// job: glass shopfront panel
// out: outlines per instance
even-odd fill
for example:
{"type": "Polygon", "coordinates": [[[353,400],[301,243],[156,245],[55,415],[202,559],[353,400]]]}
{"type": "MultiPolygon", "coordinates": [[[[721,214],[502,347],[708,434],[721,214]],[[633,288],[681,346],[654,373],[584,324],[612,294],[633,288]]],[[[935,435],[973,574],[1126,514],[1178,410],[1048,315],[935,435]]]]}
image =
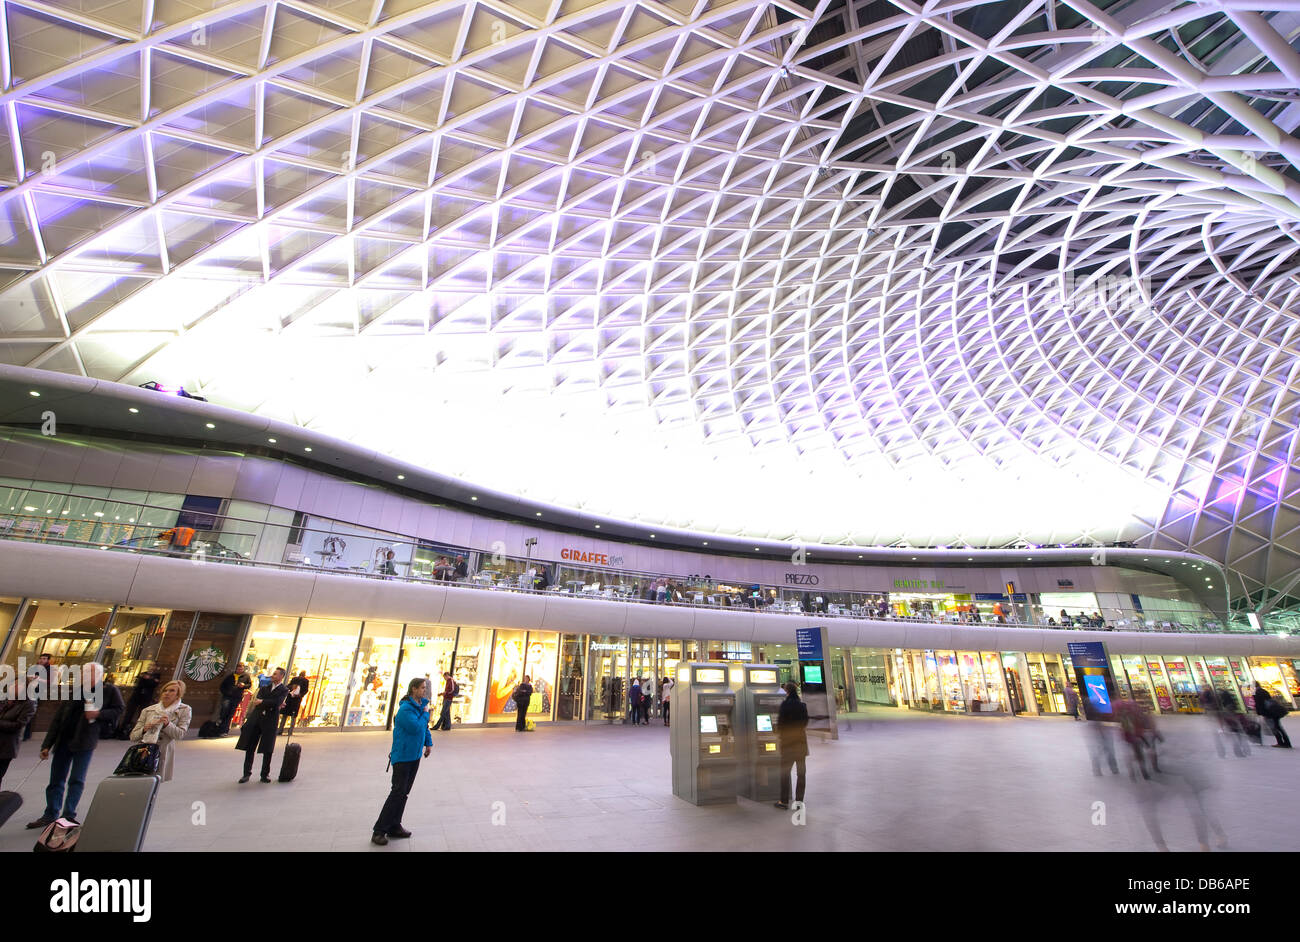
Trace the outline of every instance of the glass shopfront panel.
{"type": "Polygon", "coordinates": [[[21,660],[29,671],[41,654],[49,654],[52,666],[73,667],[95,660],[113,607],[100,604],[78,602],[32,601],[15,634],[15,639],[4,662],[16,672],[21,660]]]}
{"type": "Polygon", "coordinates": [[[1290,663],[1272,658],[1250,657],[1248,662],[1255,681],[1267,689],[1274,697],[1280,697],[1284,702],[1294,706],[1296,702],[1296,696],[1300,689],[1296,684],[1295,672],[1290,663]]]}
{"type": "Polygon", "coordinates": [[[1119,658],[1133,700],[1145,709],[1151,712],[1156,712],[1156,703],[1153,684],[1142,657],[1137,655],[1126,655],[1119,658]]]}
{"type": "Polygon", "coordinates": [[[587,697],[587,719],[611,722],[621,722],[625,712],[625,698],[624,677],[628,669],[627,654],[629,639],[620,636],[590,635],[589,640],[590,678],[587,697]]]}
{"type": "MultiPolygon", "coordinates": [[[[156,666],[163,671],[162,680],[170,680],[175,673],[175,662],[161,664],[159,659],[169,622],[169,613],[164,610],[155,610],[118,608],[101,660],[113,683],[120,688],[124,697],[129,697],[139,675],[149,668],[156,666]]],[[[187,622],[176,629],[183,637],[190,627],[187,622]]]]}
{"type": "Polygon", "coordinates": [[[429,679],[431,708],[436,718],[441,709],[442,701],[440,695],[445,685],[443,673],[452,669],[452,658],[456,643],[456,629],[452,627],[412,624],[407,624],[405,630],[395,686],[398,699],[405,695],[408,684],[417,677],[429,679]]]}
{"type": "Polygon", "coordinates": [[[944,709],[949,712],[966,712],[967,701],[965,697],[954,651],[936,651],[935,655],[939,673],[939,680],[944,702],[944,709]]]}
{"type": "Polygon", "coordinates": [[[1065,681],[1059,655],[1053,654],[1027,653],[1026,656],[1032,689],[1040,713],[1055,713],[1062,714],[1067,712],[1067,706],[1064,694],[1065,681]]]}
{"type": "Polygon", "coordinates": [[[586,640],[586,636],[565,634],[561,638],[559,672],[556,683],[556,720],[561,721],[581,720],[583,716],[583,701],[585,689],[584,667],[586,640]]]}
{"type": "Polygon", "coordinates": [[[1162,656],[1162,660],[1166,676],[1170,682],[1175,709],[1181,713],[1203,713],[1200,702],[1199,687],[1193,676],[1192,667],[1184,656],[1162,656]]]}
{"type": "Polygon", "coordinates": [[[955,652],[967,708],[972,713],[998,712],[1001,708],[1001,698],[992,691],[985,678],[979,652],[955,652]]]}
{"type": "MultiPolygon", "coordinates": [[[[299,618],[280,616],[253,616],[243,654],[236,663],[228,666],[232,670],[240,663],[245,663],[249,677],[254,679],[254,686],[247,692],[232,718],[232,726],[241,725],[252,705],[258,686],[278,667],[288,668],[299,618]]],[[[306,708],[305,704],[300,709],[298,724],[305,725],[303,719],[306,708]]],[[[308,693],[310,699],[314,691],[315,681],[311,680],[314,689],[308,693]]]]}
{"type": "Polygon", "coordinates": [[[1171,713],[1175,711],[1175,706],[1170,685],[1161,660],[1158,656],[1148,656],[1145,660],[1148,675],[1151,679],[1156,703],[1161,713],[1171,713]]]}
{"type": "Polygon", "coordinates": [[[1009,712],[1009,707],[1006,701],[1005,680],[1002,675],[1001,660],[998,654],[993,652],[982,652],[980,656],[989,702],[994,705],[996,712],[1009,712]]]}
{"type": "Polygon", "coordinates": [[[558,662],[558,650],[559,634],[551,632],[528,631],[524,673],[530,677],[534,692],[529,709],[529,715],[539,720],[553,720],[556,701],[556,678],[558,662]]]}
{"type": "MultiPolygon", "coordinates": [[[[386,725],[390,708],[396,701],[393,695],[396,688],[395,678],[402,626],[399,622],[368,621],[364,623],[344,725],[348,727],[382,727],[386,725]]],[[[438,680],[430,698],[435,707],[441,707],[435,693],[442,690],[441,676],[438,680]]],[[[404,688],[397,696],[404,695],[404,688]]]]}
{"type": "Polygon", "coordinates": [[[1201,659],[1208,673],[1210,685],[1215,689],[1221,691],[1226,690],[1231,694],[1238,710],[1244,710],[1242,696],[1227,657],[1217,656],[1210,656],[1201,659]]]}
{"type": "Polygon", "coordinates": [[[477,724],[483,722],[489,687],[487,682],[491,650],[492,630],[480,628],[460,628],[457,635],[454,676],[461,689],[452,709],[453,723],[477,724]]]}
{"type": "Polygon", "coordinates": [[[515,687],[521,682],[525,672],[524,667],[526,649],[527,631],[497,629],[492,649],[491,681],[488,692],[487,722],[514,722],[516,707],[512,697],[515,687]]]}
{"type": "Polygon", "coordinates": [[[1013,652],[1001,652],[1000,659],[1002,672],[1007,692],[1011,699],[1011,708],[1014,713],[1022,713],[1028,711],[1024,682],[1025,672],[1025,661],[1024,656],[1013,652]]]}
{"type": "Polygon", "coordinates": [[[368,687],[371,693],[365,700],[365,706],[372,709],[379,672],[378,664],[362,664],[357,656],[360,631],[362,626],[360,621],[311,618],[303,618],[297,639],[290,673],[295,676],[305,669],[310,688],[300,708],[297,726],[309,728],[339,727],[343,724],[347,706],[355,691],[368,687]],[[358,673],[353,675],[354,662],[358,673]]]}

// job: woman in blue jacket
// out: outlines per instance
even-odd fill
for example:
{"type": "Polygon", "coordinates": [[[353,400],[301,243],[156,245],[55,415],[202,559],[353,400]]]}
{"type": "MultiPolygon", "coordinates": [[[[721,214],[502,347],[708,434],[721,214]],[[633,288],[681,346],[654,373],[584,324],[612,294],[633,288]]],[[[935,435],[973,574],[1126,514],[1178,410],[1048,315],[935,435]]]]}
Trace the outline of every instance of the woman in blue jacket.
{"type": "Polygon", "coordinates": [[[401,826],[402,815],[421,760],[421,748],[425,759],[431,754],[432,739],[429,727],[429,716],[428,682],[426,678],[416,678],[409,683],[407,693],[399,703],[394,719],[393,740],[390,756],[392,767],[392,783],[390,793],[373,828],[372,843],[385,846],[390,839],[408,838],[412,834],[401,826]]]}

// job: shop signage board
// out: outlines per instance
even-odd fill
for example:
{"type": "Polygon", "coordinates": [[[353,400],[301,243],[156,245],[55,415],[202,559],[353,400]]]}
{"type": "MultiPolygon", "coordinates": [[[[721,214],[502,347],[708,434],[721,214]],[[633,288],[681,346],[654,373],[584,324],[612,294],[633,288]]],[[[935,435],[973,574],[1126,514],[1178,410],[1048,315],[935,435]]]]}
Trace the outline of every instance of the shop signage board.
{"type": "Polygon", "coordinates": [[[839,739],[836,716],[835,675],[826,652],[830,651],[826,627],[796,629],[796,643],[798,663],[797,677],[800,682],[801,696],[807,706],[809,718],[808,731],[821,734],[830,739],[839,739]]]}
{"type": "Polygon", "coordinates": [[[945,586],[944,580],[924,579],[894,579],[894,588],[902,590],[943,590],[945,586]]]}
{"type": "Polygon", "coordinates": [[[1082,698],[1082,705],[1089,720],[1111,719],[1114,715],[1114,702],[1117,688],[1111,669],[1104,642],[1068,642],[1067,647],[1082,698]]]}

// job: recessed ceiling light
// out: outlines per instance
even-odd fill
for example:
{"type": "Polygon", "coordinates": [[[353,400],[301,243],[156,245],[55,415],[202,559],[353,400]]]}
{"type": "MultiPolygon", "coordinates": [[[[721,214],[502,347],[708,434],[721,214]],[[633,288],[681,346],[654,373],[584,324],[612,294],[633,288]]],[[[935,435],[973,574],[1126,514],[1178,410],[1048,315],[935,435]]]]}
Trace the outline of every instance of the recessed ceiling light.
{"type": "Polygon", "coordinates": [[[29,393],[30,396],[39,398],[41,395],[40,391],[32,390],[29,393]]]}
{"type": "Polygon", "coordinates": [[[135,407],[131,407],[127,410],[132,414],[137,414],[139,413],[139,409],[135,407]]]}
{"type": "Polygon", "coordinates": [[[212,423],[205,423],[207,429],[215,429],[215,425],[212,423]]]}
{"type": "Polygon", "coordinates": [[[542,513],[540,512],[536,512],[535,516],[541,517],[542,515],[542,513]]]}
{"type": "Polygon", "coordinates": [[[600,528],[600,525],[598,524],[594,524],[595,528],[600,528]]]}
{"type": "Polygon", "coordinates": [[[304,448],[305,453],[306,452],[311,452],[314,450],[309,446],[304,448]]]}
{"type": "Polygon", "coordinates": [[[704,541],[703,544],[705,546],[709,545],[708,544],[708,541],[704,541]]]}
{"type": "Polygon", "coordinates": [[[654,534],[650,534],[650,538],[653,539],[657,538],[656,537],[656,535],[654,534]]]}
{"type": "Polygon", "coordinates": [[[476,496],[472,496],[471,499],[473,501],[477,501],[478,499],[478,497],[476,496]]]}
{"type": "Polygon", "coordinates": [[[273,438],[268,438],[268,443],[272,443],[273,444],[277,443],[277,439],[273,438]]]}
{"type": "Polygon", "coordinates": [[[405,480],[405,475],[401,474],[400,473],[397,477],[398,480],[405,480]]]}

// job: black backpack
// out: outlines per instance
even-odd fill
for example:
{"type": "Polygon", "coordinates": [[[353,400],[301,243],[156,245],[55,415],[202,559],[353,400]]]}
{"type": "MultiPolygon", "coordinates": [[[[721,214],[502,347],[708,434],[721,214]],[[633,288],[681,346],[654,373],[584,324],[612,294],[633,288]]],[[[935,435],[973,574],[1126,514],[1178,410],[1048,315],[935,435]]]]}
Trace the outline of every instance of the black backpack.
{"type": "Polygon", "coordinates": [[[460,691],[460,686],[457,682],[453,680],[452,696],[453,698],[459,695],[460,691]]]}

